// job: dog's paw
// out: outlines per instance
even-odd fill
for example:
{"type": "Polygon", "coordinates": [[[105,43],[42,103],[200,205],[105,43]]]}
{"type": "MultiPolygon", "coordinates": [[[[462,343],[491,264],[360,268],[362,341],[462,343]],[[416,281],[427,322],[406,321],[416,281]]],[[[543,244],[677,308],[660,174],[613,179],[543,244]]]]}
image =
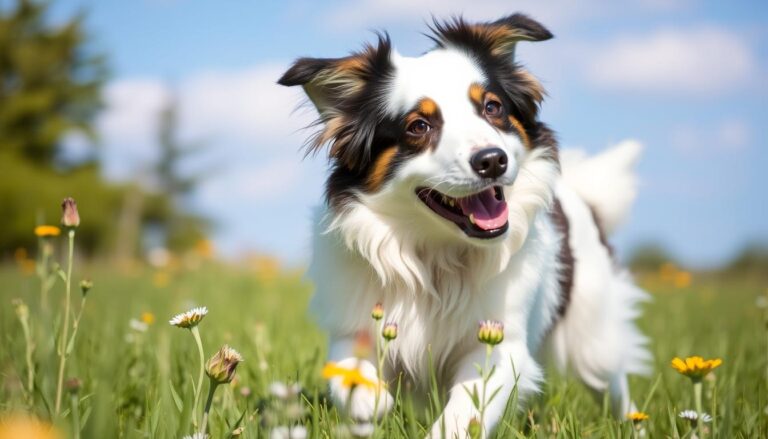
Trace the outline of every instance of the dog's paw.
{"type": "Polygon", "coordinates": [[[349,358],[338,362],[334,364],[339,372],[329,378],[329,384],[331,397],[335,405],[345,414],[358,421],[367,421],[381,416],[389,411],[394,404],[394,400],[384,384],[378,380],[375,366],[368,361],[355,358],[349,358]]]}

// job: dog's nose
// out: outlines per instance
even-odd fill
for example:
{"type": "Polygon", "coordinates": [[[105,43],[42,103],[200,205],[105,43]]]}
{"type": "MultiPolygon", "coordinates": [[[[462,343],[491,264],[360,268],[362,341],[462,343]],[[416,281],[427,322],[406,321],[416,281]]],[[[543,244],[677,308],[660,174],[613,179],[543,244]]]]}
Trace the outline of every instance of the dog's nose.
{"type": "Polygon", "coordinates": [[[508,158],[504,150],[497,147],[490,147],[478,151],[473,154],[470,159],[470,164],[475,173],[482,178],[496,178],[504,174],[507,170],[508,158]]]}

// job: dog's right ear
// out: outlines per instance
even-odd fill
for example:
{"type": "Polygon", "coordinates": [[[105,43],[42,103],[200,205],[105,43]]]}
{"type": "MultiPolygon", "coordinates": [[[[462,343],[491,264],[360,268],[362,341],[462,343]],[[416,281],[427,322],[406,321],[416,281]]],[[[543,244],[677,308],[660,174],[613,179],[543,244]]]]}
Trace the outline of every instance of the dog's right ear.
{"type": "Polygon", "coordinates": [[[380,104],[385,100],[381,95],[387,91],[386,83],[391,77],[394,68],[391,61],[391,44],[387,34],[380,34],[377,45],[366,45],[363,50],[346,57],[332,59],[302,58],[296,61],[278,81],[280,85],[290,86],[301,85],[319,113],[319,124],[323,127],[308,143],[308,152],[318,151],[324,144],[331,143],[329,155],[350,169],[358,169],[370,162],[372,145],[377,123],[383,111],[380,104]]]}
{"type": "Polygon", "coordinates": [[[300,58],[288,69],[278,81],[280,85],[289,86],[301,85],[305,92],[320,114],[324,118],[333,113],[343,112],[346,102],[360,94],[367,84],[372,80],[386,73],[390,65],[391,44],[388,35],[380,35],[376,46],[366,45],[363,50],[342,58],[300,58]]]}

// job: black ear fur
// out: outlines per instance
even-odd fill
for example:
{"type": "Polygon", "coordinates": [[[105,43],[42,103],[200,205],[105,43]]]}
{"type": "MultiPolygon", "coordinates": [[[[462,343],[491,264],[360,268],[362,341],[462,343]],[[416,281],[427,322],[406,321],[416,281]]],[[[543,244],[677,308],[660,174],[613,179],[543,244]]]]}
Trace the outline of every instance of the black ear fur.
{"type": "Polygon", "coordinates": [[[500,19],[492,23],[492,25],[502,25],[517,30],[521,36],[521,39],[532,41],[547,41],[555,36],[540,23],[532,19],[528,16],[520,13],[516,13],[500,19]]]}
{"type": "Polygon", "coordinates": [[[433,35],[429,37],[440,47],[448,45],[464,48],[475,53],[483,53],[494,56],[505,56],[513,59],[516,43],[520,41],[544,41],[553,37],[552,33],[538,22],[523,14],[513,14],[495,21],[475,24],[467,22],[461,17],[455,17],[451,20],[441,22],[435,19],[431,28],[433,35]]]}
{"type": "Polygon", "coordinates": [[[322,70],[330,68],[334,63],[339,61],[339,59],[327,58],[316,58],[302,57],[295,61],[292,65],[280,78],[277,83],[284,86],[289,86],[304,85],[310,82],[322,70]]]}
{"type": "Polygon", "coordinates": [[[391,50],[391,43],[387,34],[379,34],[376,46],[368,44],[361,51],[342,58],[300,58],[283,74],[277,83],[287,86],[301,85],[310,99],[317,109],[320,116],[316,124],[323,128],[308,141],[308,152],[318,151],[325,144],[330,143],[330,156],[349,169],[364,167],[370,161],[373,138],[383,110],[379,108],[385,88],[384,86],[391,76],[393,67],[390,60],[391,50]]]}

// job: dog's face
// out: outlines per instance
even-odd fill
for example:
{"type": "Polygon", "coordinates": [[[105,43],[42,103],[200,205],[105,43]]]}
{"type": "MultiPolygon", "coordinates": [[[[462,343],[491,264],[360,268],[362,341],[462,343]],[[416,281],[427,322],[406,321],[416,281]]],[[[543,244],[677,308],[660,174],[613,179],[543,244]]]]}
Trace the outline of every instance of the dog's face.
{"type": "Polygon", "coordinates": [[[491,242],[508,232],[510,213],[507,200],[530,155],[545,156],[556,161],[555,147],[551,132],[537,120],[537,111],[543,95],[540,84],[513,61],[515,44],[521,40],[540,41],[552,35],[538,23],[522,15],[513,15],[493,23],[473,25],[460,20],[434,26],[436,48],[417,58],[403,57],[393,51],[387,38],[380,37],[377,47],[369,46],[363,51],[341,59],[299,59],[279,81],[284,85],[302,85],[319,112],[322,129],[312,141],[312,149],[329,143],[333,169],[326,188],[329,204],[338,209],[355,202],[390,204],[385,208],[408,215],[411,223],[422,221],[445,234],[475,243],[491,242]],[[397,207],[389,209],[395,199],[397,207]]]}

